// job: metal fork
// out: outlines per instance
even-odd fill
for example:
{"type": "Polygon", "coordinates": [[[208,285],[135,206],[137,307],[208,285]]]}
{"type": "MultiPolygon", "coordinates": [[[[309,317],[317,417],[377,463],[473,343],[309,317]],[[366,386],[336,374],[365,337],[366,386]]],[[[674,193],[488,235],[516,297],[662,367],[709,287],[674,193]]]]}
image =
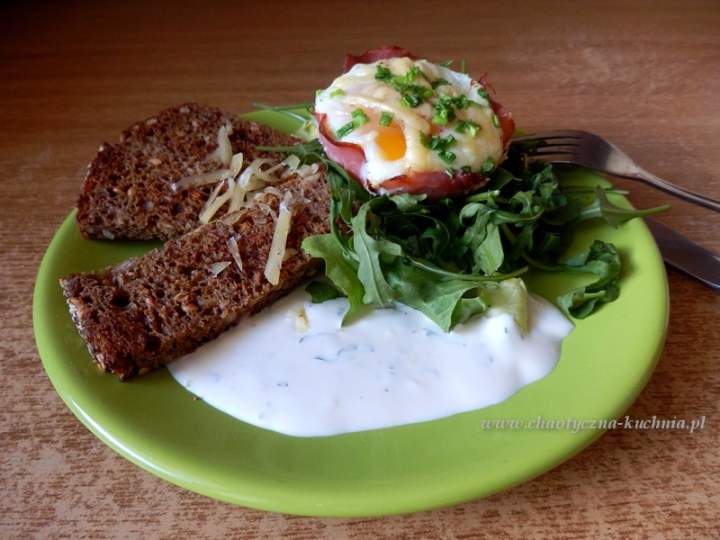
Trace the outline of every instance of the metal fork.
{"type": "Polygon", "coordinates": [[[556,163],[566,163],[578,165],[623,178],[639,180],[673,195],[720,213],[720,201],[689,191],[648,172],[635,163],[632,159],[615,145],[601,137],[590,132],[575,130],[562,130],[542,132],[513,138],[512,142],[527,142],[538,141],[538,145],[530,150],[529,154],[556,163]]]}

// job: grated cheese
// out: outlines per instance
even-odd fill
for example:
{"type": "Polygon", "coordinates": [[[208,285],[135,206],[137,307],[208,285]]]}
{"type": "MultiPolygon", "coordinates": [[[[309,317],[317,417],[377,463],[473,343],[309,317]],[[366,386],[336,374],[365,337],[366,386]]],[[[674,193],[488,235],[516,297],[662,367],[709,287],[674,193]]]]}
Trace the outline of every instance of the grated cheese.
{"type": "Polygon", "coordinates": [[[241,170],[244,161],[244,157],[241,151],[233,155],[230,164],[230,171],[233,178],[237,178],[237,177],[241,170]]]}
{"type": "Polygon", "coordinates": [[[223,182],[219,182],[215,187],[208,198],[200,214],[200,219],[202,222],[202,217],[210,206],[213,204],[219,193],[219,192],[223,185],[223,182]]]}
{"type": "Polygon", "coordinates": [[[230,253],[238,268],[240,272],[243,272],[243,265],[242,260],[240,256],[239,250],[236,238],[231,235],[227,242],[228,248],[230,253]]]}
{"type": "Polygon", "coordinates": [[[231,174],[231,170],[223,168],[215,171],[189,176],[183,178],[171,184],[171,190],[176,191],[191,187],[197,187],[217,182],[225,179],[231,174]]]}
{"type": "Polygon", "coordinates": [[[300,165],[301,161],[299,157],[293,154],[290,154],[283,160],[288,170],[286,173],[295,171],[300,165]]]}
{"type": "MultiPolygon", "coordinates": [[[[238,210],[243,206],[245,197],[246,189],[240,184],[239,179],[235,184],[230,200],[230,204],[228,210],[229,214],[238,210]]],[[[231,163],[230,170],[233,178],[236,179],[240,173],[243,163],[243,153],[238,153],[233,156],[231,163]]]]}
{"type": "Polygon", "coordinates": [[[219,128],[217,141],[218,146],[213,153],[208,156],[211,159],[218,159],[223,165],[226,168],[230,166],[233,155],[232,154],[232,145],[229,137],[233,130],[231,123],[226,123],[219,128]]]}
{"type": "Polygon", "coordinates": [[[257,201],[253,201],[253,203],[256,207],[260,208],[263,212],[271,217],[272,217],[273,221],[277,223],[277,217],[272,209],[268,204],[260,202],[256,200],[257,201]]]}
{"type": "Polygon", "coordinates": [[[268,186],[262,191],[261,196],[265,196],[269,194],[276,196],[281,201],[284,195],[283,192],[277,188],[273,186],[268,186]]]}
{"type": "Polygon", "coordinates": [[[235,212],[224,216],[219,220],[226,224],[231,226],[235,224],[240,218],[241,217],[241,213],[239,212],[235,212]]]}
{"type": "Polygon", "coordinates": [[[235,185],[235,181],[231,178],[227,178],[227,189],[222,195],[218,196],[219,190],[222,186],[224,182],[220,182],[211,195],[199,217],[199,221],[204,224],[210,223],[210,221],[217,212],[232,196],[235,185]]]}
{"type": "Polygon", "coordinates": [[[217,276],[218,275],[226,269],[231,263],[228,261],[221,261],[223,262],[219,262],[213,263],[210,267],[210,271],[211,271],[213,275],[217,276]]]}
{"type": "Polygon", "coordinates": [[[244,188],[237,182],[230,199],[230,204],[227,212],[228,214],[233,213],[240,209],[244,206],[246,192],[244,188]]]}
{"type": "Polygon", "coordinates": [[[264,274],[267,280],[273,285],[277,285],[279,282],[281,267],[285,256],[287,239],[291,224],[292,213],[288,205],[292,194],[287,191],[284,197],[280,204],[269,254],[265,267],[264,274]]]}
{"type": "MultiPolygon", "coordinates": [[[[278,217],[270,207],[261,201],[267,193],[274,195],[279,199],[283,199],[284,193],[272,185],[295,174],[309,181],[317,180],[320,174],[318,163],[301,165],[301,160],[297,156],[291,155],[279,162],[266,158],[256,158],[243,169],[244,157],[241,152],[231,156],[226,167],[217,171],[184,178],[172,185],[174,190],[191,186],[204,185],[218,181],[199,215],[200,222],[204,224],[209,223],[225,204],[229,202],[225,215],[232,214],[250,205],[258,206],[277,223],[278,217]]],[[[228,126],[224,133],[232,126],[228,126]]]]}

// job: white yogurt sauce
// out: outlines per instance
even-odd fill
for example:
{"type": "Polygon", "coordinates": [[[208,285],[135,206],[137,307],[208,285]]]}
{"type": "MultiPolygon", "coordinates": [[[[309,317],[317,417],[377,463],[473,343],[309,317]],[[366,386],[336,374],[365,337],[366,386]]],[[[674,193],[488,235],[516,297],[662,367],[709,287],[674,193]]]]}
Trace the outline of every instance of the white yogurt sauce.
{"type": "Polygon", "coordinates": [[[548,301],[531,296],[529,302],[530,331],[523,336],[510,314],[490,312],[445,334],[420,312],[399,304],[396,309],[376,310],[341,329],[340,322],[347,305],[344,298],[313,305],[301,289],[169,366],[170,372],[180,384],[212,406],[250,424],[293,436],[324,436],[421,422],[481,408],[503,401],[525,386],[548,375],[559,358],[562,339],[572,330],[572,324],[548,301]],[[303,310],[308,324],[303,324],[303,310]]]}

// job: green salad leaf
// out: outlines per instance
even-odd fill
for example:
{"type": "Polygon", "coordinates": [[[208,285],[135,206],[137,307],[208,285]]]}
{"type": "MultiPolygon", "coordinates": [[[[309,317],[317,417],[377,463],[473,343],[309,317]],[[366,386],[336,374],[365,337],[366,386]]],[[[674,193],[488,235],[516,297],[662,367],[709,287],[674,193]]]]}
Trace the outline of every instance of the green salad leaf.
{"type": "Polygon", "coordinates": [[[523,333],[527,332],[529,326],[527,296],[527,290],[524,281],[519,278],[511,278],[500,282],[489,283],[486,292],[489,307],[499,311],[509,313],[523,333]]]}
{"type": "Polygon", "coordinates": [[[380,260],[384,255],[388,261],[403,254],[399,245],[389,240],[380,237],[376,240],[367,230],[368,213],[378,202],[382,203],[382,199],[373,199],[362,206],[356,215],[351,220],[353,248],[358,260],[357,276],[364,288],[363,302],[367,304],[382,307],[390,307],[394,300],[394,291],[387,282],[380,260]]]}
{"type": "Polygon", "coordinates": [[[324,279],[317,279],[307,285],[306,290],[311,297],[312,303],[321,303],[344,296],[328,279],[324,279]]]}
{"type": "Polygon", "coordinates": [[[619,254],[613,244],[596,240],[589,249],[570,258],[563,265],[569,271],[593,274],[597,277],[596,281],[584,287],[575,288],[557,299],[559,306],[568,314],[578,318],[583,318],[595,311],[601,304],[613,301],[619,296],[619,280],[622,267],[619,254]]]}
{"type": "Polygon", "coordinates": [[[296,146],[261,148],[295,154],[305,162],[319,161],[324,164],[331,193],[330,230],[327,234],[306,238],[302,246],[305,252],[325,261],[325,276],[320,283],[311,284],[308,289],[315,302],[346,295],[349,305],[344,324],[371,308],[385,308],[399,302],[420,310],[445,331],[491,309],[510,313],[521,328],[528,329],[527,290],[519,276],[528,270],[588,274],[595,280],[582,287],[572,288],[557,298],[557,304],[569,317],[584,318],[618,297],[622,262],[615,245],[597,240],[586,251],[570,256],[566,255],[578,224],[591,219],[603,219],[612,226],[618,226],[627,220],[664,211],[667,206],[638,211],[625,209],[612,203],[607,195],[619,192],[611,188],[564,185],[551,164],[530,159],[527,145],[511,145],[507,160],[493,171],[485,188],[463,197],[429,200],[421,195],[371,196],[351,178],[345,170],[326,156],[318,141],[296,146]]]}

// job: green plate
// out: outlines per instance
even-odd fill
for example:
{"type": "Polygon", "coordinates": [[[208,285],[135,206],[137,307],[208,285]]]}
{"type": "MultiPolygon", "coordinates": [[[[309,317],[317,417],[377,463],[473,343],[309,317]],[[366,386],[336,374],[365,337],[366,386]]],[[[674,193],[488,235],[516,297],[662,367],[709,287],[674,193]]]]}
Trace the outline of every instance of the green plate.
{"type": "MultiPolygon", "coordinates": [[[[628,408],[647,381],[662,350],[668,315],[668,293],[664,264],[644,222],[636,220],[614,229],[600,223],[589,224],[578,236],[576,249],[588,246],[594,238],[615,241],[625,262],[621,297],[578,325],[563,344],[560,362],[549,376],[528,386],[503,403],[477,411],[413,425],[321,438],[293,438],[248,425],[196,400],[164,370],[122,384],[96,369],[71,321],[57,279],[72,272],[91,270],[114,264],[155,247],[155,243],[89,241],[80,236],[72,212],[52,240],[40,266],[33,298],[33,321],[38,349],[48,376],[67,406],[97,437],[133,463],[162,478],[193,491],[236,504],[287,513],[324,516],[365,516],[410,512],[458,503],[506,489],[539,475],[573,456],[603,433],[601,429],[567,430],[483,429],[483,419],[614,419],[628,408]]],[[[583,278],[535,274],[528,277],[530,289],[550,299],[583,278]]],[[[285,115],[263,112],[248,116],[285,131],[297,127],[285,115]]],[[[570,172],[576,182],[594,185],[604,181],[587,171],[570,172]]],[[[617,204],[630,204],[618,196],[617,204]]]]}

